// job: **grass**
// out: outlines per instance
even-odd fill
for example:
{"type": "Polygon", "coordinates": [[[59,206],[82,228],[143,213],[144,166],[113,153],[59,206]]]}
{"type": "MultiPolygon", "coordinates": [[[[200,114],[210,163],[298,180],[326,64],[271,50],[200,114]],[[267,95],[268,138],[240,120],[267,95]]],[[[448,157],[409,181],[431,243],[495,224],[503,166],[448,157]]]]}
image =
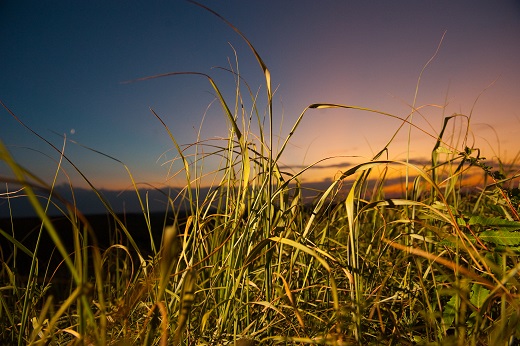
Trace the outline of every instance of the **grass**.
{"type": "MultiPolygon", "coordinates": [[[[106,206],[107,214],[117,231],[109,248],[98,247],[95,231],[71,200],[61,209],[73,232],[72,243],[65,243],[46,211],[49,205],[63,203],[53,191],[56,181],[44,182],[16,163],[5,146],[0,143],[0,158],[12,171],[15,178],[7,181],[5,199],[27,197],[41,221],[40,236],[49,235],[69,276],[66,286],[52,275],[56,268],[43,269],[39,239],[30,249],[12,230],[0,229],[3,245],[0,296],[0,340],[5,344],[70,345],[228,345],[279,344],[508,345],[519,340],[520,311],[518,271],[520,243],[519,190],[514,184],[518,174],[500,161],[497,170],[490,167],[476,149],[444,141],[450,125],[462,116],[446,117],[431,154],[431,164],[421,168],[407,161],[387,160],[388,144],[371,160],[349,168],[310,204],[304,202],[304,188],[298,178],[313,165],[295,173],[281,170],[280,158],[304,115],[316,108],[346,108],[396,117],[390,114],[359,107],[330,104],[312,104],[303,111],[276,153],[273,149],[273,112],[269,70],[249,41],[226,21],[249,44],[265,77],[266,111],[257,108],[260,96],[252,92],[239,73],[238,64],[229,68],[236,81],[235,99],[225,100],[210,75],[190,73],[209,80],[230,127],[227,137],[218,143],[197,139],[190,147],[182,147],[165,124],[164,128],[177,152],[187,186],[179,195],[168,196],[169,208],[176,216],[161,230],[152,229],[146,203],[127,168],[127,172],[142,206],[142,215],[148,226],[151,253],[145,253],[121,217],[114,212],[86,176],[82,176],[106,206]],[[407,185],[402,197],[392,198],[385,196],[388,170],[395,167],[405,169],[407,185]],[[464,191],[464,181],[477,170],[487,181],[481,190],[464,191]],[[28,277],[17,275],[17,261],[24,256],[32,259],[28,277]],[[218,157],[221,163],[216,171],[205,172],[205,159],[218,157]],[[215,177],[208,195],[201,195],[202,178],[215,177]],[[50,295],[52,285],[67,287],[63,300],[50,295]],[[162,232],[161,243],[155,243],[152,233],[162,232]],[[180,217],[179,199],[188,217],[180,217]]],[[[55,176],[62,172],[62,161],[68,159],[63,148],[53,148],[60,154],[55,176]]],[[[400,119],[403,127],[415,127],[410,117],[400,119]]]]}

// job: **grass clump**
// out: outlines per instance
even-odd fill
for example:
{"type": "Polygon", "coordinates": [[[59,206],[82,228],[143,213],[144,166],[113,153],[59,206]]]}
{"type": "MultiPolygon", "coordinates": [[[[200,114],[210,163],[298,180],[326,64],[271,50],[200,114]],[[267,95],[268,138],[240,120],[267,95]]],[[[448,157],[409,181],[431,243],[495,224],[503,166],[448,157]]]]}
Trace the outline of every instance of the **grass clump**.
{"type": "MultiPolygon", "coordinates": [[[[276,153],[273,149],[273,112],[269,70],[249,41],[229,23],[249,44],[265,76],[266,111],[258,110],[259,98],[242,79],[237,65],[229,68],[236,81],[235,99],[226,101],[210,75],[191,73],[209,79],[229,125],[229,134],[220,142],[204,142],[199,137],[193,145],[183,149],[165,124],[186,179],[186,187],[178,195],[166,196],[174,218],[165,216],[163,228],[153,230],[146,204],[128,169],[130,179],[140,200],[149,237],[149,249],[145,251],[121,216],[115,213],[99,191],[84,177],[105,205],[110,222],[116,230],[108,247],[99,246],[95,231],[73,202],[61,201],[53,191],[55,182],[45,183],[16,163],[5,146],[0,144],[0,159],[11,168],[15,179],[6,181],[6,187],[17,186],[20,191],[6,191],[5,199],[23,196],[29,199],[41,222],[36,243],[29,247],[10,230],[0,229],[3,240],[0,297],[0,341],[10,344],[185,345],[319,344],[324,345],[373,344],[411,345],[415,344],[508,345],[519,337],[519,315],[518,282],[520,238],[519,193],[514,181],[518,175],[501,164],[495,172],[473,147],[454,148],[443,139],[447,125],[459,117],[447,117],[432,150],[431,164],[421,168],[407,161],[386,160],[388,145],[370,160],[347,169],[309,204],[304,201],[304,188],[298,178],[313,165],[295,173],[282,170],[280,158],[306,112],[321,108],[346,108],[394,116],[365,108],[332,104],[312,104],[304,110],[276,153]],[[57,266],[68,274],[64,285],[54,274],[56,269],[42,265],[40,237],[49,236],[62,262],[57,266]],[[387,174],[392,167],[406,168],[406,182],[402,197],[386,196],[387,174]],[[62,215],[70,225],[73,242],[65,243],[46,211],[49,204],[63,205],[62,215]],[[205,160],[217,157],[221,160],[208,194],[201,194],[205,160]],[[482,190],[464,191],[465,180],[477,171],[487,180],[482,190]],[[31,259],[28,275],[17,275],[17,261],[24,256],[31,259]],[[65,293],[60,299],[51,290],[58,284],[65,293]],[[159,242],[154,236],[154,232],[161,232],[159,242]]],[[[62,147],[56,172],[62,172],[61,160],[68,160],[62,147]]],[[[410,119],[401,119],[403,125],[414,126],[410,119]]],[[[152,114],[163,123],[159,114],[152,114]]]]}

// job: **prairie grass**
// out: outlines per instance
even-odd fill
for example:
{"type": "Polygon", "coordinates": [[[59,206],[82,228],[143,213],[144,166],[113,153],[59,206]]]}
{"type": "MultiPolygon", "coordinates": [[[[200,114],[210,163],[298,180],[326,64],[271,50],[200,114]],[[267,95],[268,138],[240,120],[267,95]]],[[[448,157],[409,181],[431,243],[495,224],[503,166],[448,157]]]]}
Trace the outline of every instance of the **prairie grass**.
{"type": "MultiPolygon", "coordinates": [[[[236,28],[226,21],[249,45],[265,77],[265,109],[258,109],[259,98],[242,79],[237,64],[228,68],[236,81],[235,98],[227,101],[209,74],[189,73],[209,80],[229,125],[228,134],[220,142],[197,139],[191,146],[182,147],[158,114],[153,113],[171,139],[187,184],[180,194],[169,196],[163,229],[152,229],[145,199],[127,170],[142,207],[142,215],[148,226],[150,252],[145,253],[122,218],[109,205],[86,176],[82,176],[106,206],[107,215],[116,229],[110,247],[98,247],[95,231],[71,200],[60,210],[72,228],[72,243],[65,243],[46,212],[48,205],[63,203],[53,191],[56,181],[45,182],[19,165],[0,141],[0,158],[12,171],[14,179],[5,179],[7,190],[1,198],[28,198],[42,223],[38,234],[49,235],[69,275],[65,284],[52,276],[56,269],[40,265],[47,260],[39,257],[40,243],[28,248],[10,229],[0,229],[3,245],[0,296],[0,339],[2,344],[35,345],[179,345],[319,344],[324,345],[371,344],[408,345],[508,345],[519,341],[520,331],[519,270],[520,232],[518,174],[500,161],[497,169],[490,167],[477,149],[444,142],[448,125],[463,116],[446,117],[431,153],[431,163],[424,167],[386,159],[388,145],[371,160],[346,169],[310,203],[306,203],[300,178],[312,165],[298,172],[284,172],[279,161],[306,112],[321,108],[346,108],[399,118],[403,126],[415,127],[410,117],[405,118],[365,108],[333,104],[312,104],[303,111],[277,151],[273,151],[273,99],[269,70],[251,44],[236,28]],[[404,168],[407,180],[401,197],[386,197],[387,174],[391,167],[404,168]],[[486,179],[481,189],[465,190],[465,180],[476,172],[486,179]],[[32,260],[28,275],[18,276],[17,260],[25,255],[32,260]],[[215,170],[206,173],[205,159],[218,157],[221,165],[215,170]],[[206,196],[201,194],[201,184],[211,175],[214,182],[206,196]],[[59,299],[49,292],[57,285],[67,293],[59,299]],[[155,243],[153,232],[162,232],[161,243],[155,243]],[[173,211],[174,220],[166,219],[167,211],[173,211]]],[[[68,160],[64,147],[55,149],[60,155],[55,174],[62,172],[62,160],[68,160]]],[[[178,72],[144,79],[173,76],[178,72]]]]}

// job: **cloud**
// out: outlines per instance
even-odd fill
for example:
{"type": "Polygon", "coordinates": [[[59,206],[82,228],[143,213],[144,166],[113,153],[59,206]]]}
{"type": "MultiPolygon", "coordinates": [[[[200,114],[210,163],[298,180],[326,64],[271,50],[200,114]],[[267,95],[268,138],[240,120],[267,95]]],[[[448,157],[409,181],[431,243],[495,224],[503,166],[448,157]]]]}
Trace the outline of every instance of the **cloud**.
{"type": "MultiPolygon", "coordinates": [[[[340,162],[334,163],[329,164],[319,163],[312,166],[311,167],[303,165],[281,165],[281,169],[288,169],[296,171],[301,170],[307,168],[315,170],[334,169],[341,169],[346,170],[356,165],[360,164],[360,162],[344,161],[340,162]]],[[[419,167],[423,167],[432,163],[427,159],[422,159],[412,158],[407,161],[411,164],[419,167]]],[[[404,162],[406,160],[386,160],[387,161],[404,162]]],[[[321,161],[325,163],[325,160],[321,161]]],[[[385,161],[385,160],[381,160],[381,161],[385,161]]]]}
{"type": "MultiPolygon", "coordinates": [[[[353,165],[353,163],[349,162],[340,162],[342,163],[326,164],[317,164],[310,167],[309,169],[334,169],[338,168],[345,169],[345,168],[353,165]]],[[[309,165],[305,166],[306,165],[282,165],[281,168],[286,169],[288,169],[296,171],[304,169],[309,167],[309,165]]]]}

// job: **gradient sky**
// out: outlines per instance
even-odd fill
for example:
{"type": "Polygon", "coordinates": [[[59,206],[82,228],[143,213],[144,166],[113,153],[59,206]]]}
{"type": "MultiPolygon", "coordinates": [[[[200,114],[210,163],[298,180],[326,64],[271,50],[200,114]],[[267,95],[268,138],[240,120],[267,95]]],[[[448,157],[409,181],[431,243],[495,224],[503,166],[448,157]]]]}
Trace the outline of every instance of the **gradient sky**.
{"type": "MultiPolygon", "coordinates": [[[[60,135],[119,159],[128,166],[137,181],[160,185],[166,182],[169,167],[160,164],[174,157],[171,141],[161,124],[151,114],[150,107],[163,118],[180,144],[194,143],[204,113],[215,97],[209,82],[200,76],[175,76],[126,84],[122,82],[152,75],[181,71],[195,71],[210,74],[233,105],[234,80],[231,74],[212,67],[229,67],[228,59],[235,61],[232,45],[237,52],[242,76],[263,99],[265,93],[261,71],[250,50],[233,30],[211,13],[184,1],[22,1],[0,1],[0,100],[26,124],[60,148],[63,141],[60,135]]],[[[520,148],[520,1],[417,1],[278,1],[200,0],[236,26],[248,37],[271,71],[273,88],[278,88],[273,101],[277,134],[283,117],[282,136],[286,135],[303,109],[313,103],[337,103],[371,108],[403,117],[410,113],[417,81],[422,68],[435,52],[445,31],[445,36],[439,51],[422,76],[416,105],[443,105],[422,108],[421,114],[414,114],[413,122],[434,136],[440,131],[443,116],[455,113],[472,114],[469,145],[481,148],[487,157],[513,157],[520,148]]],[[[371,113],[348,110],[312,110],[307,113],[281,162],[289,166],[305,165],[329,156],[359,156],[367,160],[383,147],[400,125],[397,120],[371,113]]],[[[46,179],[52,177],[59,155],[15,121],[6,110],[0,109],[0,137],[18,161],[46,179]]],[[[120,189],[130,186],[130,181],[124,169],[119,163],[69,142],[64,152],[98,188],[120,189]]],[[[227,137],[227,123],[217,103],[213,103],[204,121],[202,138],[227,137]]],[[[435,140],[420,132],[413,131],[410,153],[416,159],[428,159],[435,140]]],[[[342,157],[326,162],[334,168],[312,170],[305,180],[331,179],[337,171],[348,169],[354,158],[342,157]]],[[[390,159],[403,158],[407,150],[407,127],[390,146],[390,159]]],[[[86,186],[69,166],[64,166],[77,186],[86,186]]],[[[6,165],[0,165],[1,176],[8,175],[6,165]]]]}

